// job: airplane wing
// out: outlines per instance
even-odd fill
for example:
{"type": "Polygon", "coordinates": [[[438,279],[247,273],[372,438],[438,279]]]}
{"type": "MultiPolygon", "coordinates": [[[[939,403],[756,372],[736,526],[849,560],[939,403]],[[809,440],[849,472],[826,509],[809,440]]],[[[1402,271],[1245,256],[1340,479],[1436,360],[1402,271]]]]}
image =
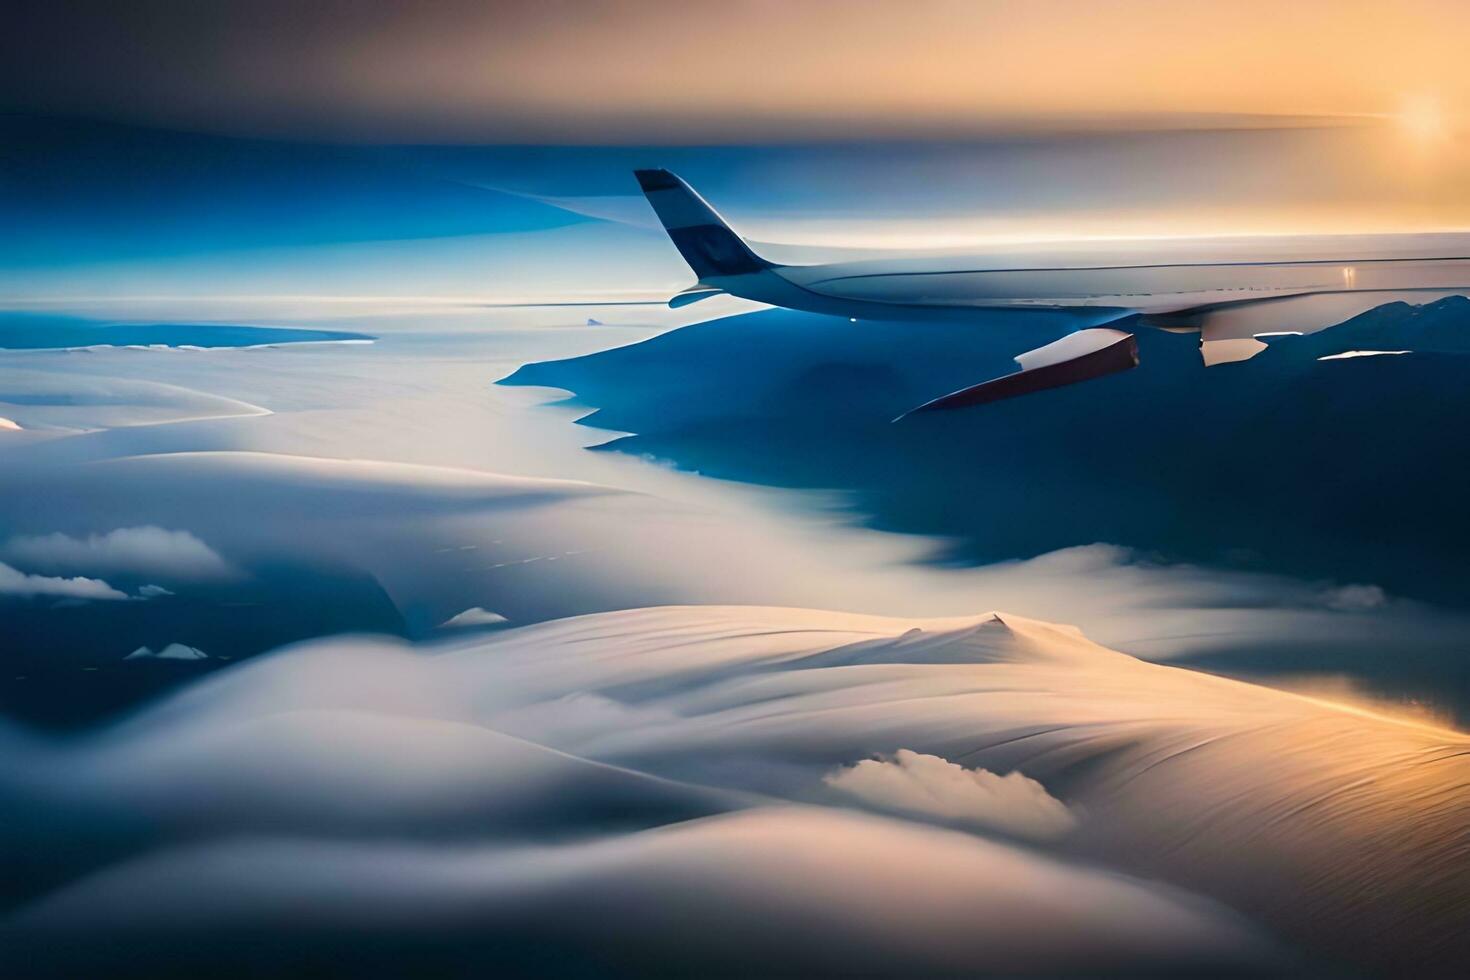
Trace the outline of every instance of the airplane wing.
{"type": "Polygon", "coordinates": [[[1258,337],[1286,334],[1310,334],[1339,324],[1385,304],[1396,302],[1426,304],[1453,295],[1464,295],[1467,289],[1432,289],[1332,291],[1226,302],[1159,315],[1143,315],[1139,322],[1148,327],[1199,333],[1201,340],[1201,354],[1207,366],[1247,359],[1267,347],[1258,337]]]}
{"type": "Polygon", "coordinates": [[[1054,336],[1059,320],[1077,332],[1018,357],[1022,370],[933,399],[909,413],[970,407],[1127,370],[1139,364],[1133,336],[1104,325],[1128,316],[1142,326],[1199,334],[1206,365],[1244,359],[1266,347],[1256,336],[1274,332],[1313,333],[1381,305],[1400,300],[1421,303],[1470,291],[1470,241],[1463,236],[1287,236],[1270,239],[1198,240],[1171,255],[1144,255],[1137,244],[1091,243],[1089,251],[1012,258],[935,254],[850,262],[785,265],[760,257],[696,191],[668,170],[638,170],[637,180],[672,242],[699,281],[669,301],[677,307],[723,293],[789,309],[860,319],[983,323],[999,315],[1024,316],[1054,336]]]}

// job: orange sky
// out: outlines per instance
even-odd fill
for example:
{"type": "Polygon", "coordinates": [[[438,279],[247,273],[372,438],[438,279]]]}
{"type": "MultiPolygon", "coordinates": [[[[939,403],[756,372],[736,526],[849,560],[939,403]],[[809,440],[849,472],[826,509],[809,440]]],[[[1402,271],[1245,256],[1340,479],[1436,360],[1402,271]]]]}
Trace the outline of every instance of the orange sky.
{"type": "Polygon", "coordinates": [[[1463,48],[1470,35],[1470,2],[1306,2],[1126,0],[1122,2],[964,2],[791,2],[756,0],[744,3],[690,4],[679,11],[660,5],[631,5],[614,17],[546,17],[490,60],[479,57],[480,39],[469,33],[404,78],[367,79],[369,66],[391,56],[398,43],[384,36],[364,40],[348,72],[364,77],[362,94],[368,102],[415,90],[439,92],[439,105],[471,112],[477,104],[496,104],[576,117],[606,110],[643,116],[703,116],[731,123],[767,119],[854,117],[908,127],[916,118],[945,127],[1033,113],[1216,113],[1325,114],[1397,113],[1413,100],[1452,114],[1470,104],[1470,67],[1463,48]]]}
{"type": "Polygon", "coordinates": [[[1092,147],[1036,148],[1037,161],[1074,161],[1041,169],[1034,180],[1064,198],[1037,210],[953,214],[953,233],[932,215],[922,215],[924,240],[1048,237],[1062,214],[1067,235],[1465,229],[1470,217],[1470,0],[617,0],[319,0],[258,0],[249,4],[188,3],[175,0],[12,0],[11,29],[0,33],[0,110],[55,111],[233,134],[371,142],[678,144],[918,137],[963,138],[1018,132],[1307,127],[1268,145],[1247,139],[1109,148],[1107,131],[1092,147]],[[1099,169],[1159,190],[1149,203],[1099,169]]]}
{"type": "Polygon", "coordinates": [[[1462,53],[1470,31],[1470,4],[1462,0],[1112,0],[683,0],[542,0],[538,2],[323,3],[181,4],[155,0],[118,4],[73,0],[21,0],[0,47],[0,105],[88,112],[205,128],[381,139],[627,141],[896,134],[965,131],[1044,116],[1242,113],[1335,115],[1406,114],[1439,125],[1470,110],[1470,61],[1462,53]]]}

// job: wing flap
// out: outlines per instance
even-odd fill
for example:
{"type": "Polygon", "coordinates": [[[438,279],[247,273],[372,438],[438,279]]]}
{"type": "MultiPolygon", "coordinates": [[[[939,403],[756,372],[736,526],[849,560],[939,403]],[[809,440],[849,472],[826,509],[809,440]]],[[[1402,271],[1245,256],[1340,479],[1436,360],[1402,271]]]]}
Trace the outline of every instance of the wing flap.
{"type": "Polygon", "coordinates": [[[1139,361],[1136,341],[1133,334],[1110,328],[1092,328],[1075,332],[1055,342],[1017,356],[1016,360],[1022,367],[1021,371],[953,392],[922,404],[893,420],[899,421],[917,413],[968,408],[1106,376],[1136,367],[1139,361]]]}
{"type": "Polygon", "coordinates": [[[1336,325],[1384,304],[1400,301],[1422,305],[1452,295],[1464,295],[1465,289],[1416,289],[1412,290],[1360,290],[1302,294],[1220,304],[1162,315],[1150,314],[1140,319],[1143,324],[1164,329],[1197,329],[1201,336],[1201,353],[1208,366],[1247,359],[1266,347],[1257,337],[1270,334],[1293,333],[1310,334],[1336,325]]]}

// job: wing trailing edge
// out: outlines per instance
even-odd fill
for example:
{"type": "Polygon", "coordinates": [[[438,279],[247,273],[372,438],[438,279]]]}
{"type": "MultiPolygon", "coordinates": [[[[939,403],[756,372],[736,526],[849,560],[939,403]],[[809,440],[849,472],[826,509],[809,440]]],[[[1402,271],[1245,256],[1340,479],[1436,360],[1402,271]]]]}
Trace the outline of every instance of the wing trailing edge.
{"type": "Polygon", "coordinates": [[[898,421],[919,413],[967,408],[1090,380],[1131,369],[1139,364],[1137,344],[1133,334],[1110,328],[1091,328],[1075,332],[1055,342],[1016,357],[1023,370],[962,389],[921,404],[893,420],[898,421]]]}

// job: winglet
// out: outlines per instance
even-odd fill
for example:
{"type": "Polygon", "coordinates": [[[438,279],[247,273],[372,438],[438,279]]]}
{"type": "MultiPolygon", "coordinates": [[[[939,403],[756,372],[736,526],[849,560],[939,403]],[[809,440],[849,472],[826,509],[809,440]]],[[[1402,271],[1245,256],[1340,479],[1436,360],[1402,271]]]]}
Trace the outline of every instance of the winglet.
{"type": "Polygon", "coordinates": [[[677,309],[719,295],[726,295],[725,290],[720,288],[706,285],[701,283],[687,288],[676,294],[669,300],[667,305],[671,308],[677,309]]]}
{"type": "Polygon", "coordinates": [[[771,268],[772,264],[756,255],[742,239],[732,231],[718,213],[686,183],[671,172],[661,169],[643,169],[634,172],[641,188],[675,246],[701,282],[714,278],[753,274],[771,268]]]}

